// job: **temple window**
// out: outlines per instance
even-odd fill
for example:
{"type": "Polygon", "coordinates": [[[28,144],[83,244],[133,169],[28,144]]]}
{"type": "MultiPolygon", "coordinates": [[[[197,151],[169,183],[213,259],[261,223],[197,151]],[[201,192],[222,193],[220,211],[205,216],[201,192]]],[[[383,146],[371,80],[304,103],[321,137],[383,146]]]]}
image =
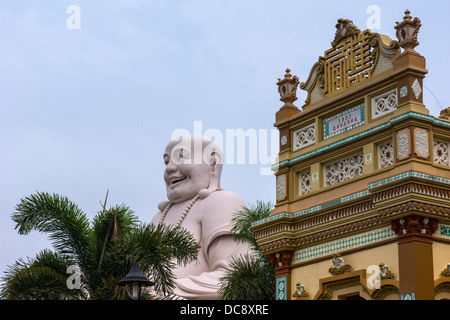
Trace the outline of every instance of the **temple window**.
{"type": "Polygon", "coordinates": [[[374,119],[390,113],[397,110],[398,101],[397,96],[397,89],[394,89],[374,98],[371,99],[372,115],[372,119],[374,119]]]}
{"type": "Polygon", "coordinates": [[[351,156],[328,164],[324,166],[324,172],[325,186],[331,186],[333,185],[361,175],[364,173],[364,158],[363,151],[359,153],[351,156]]]}
{"type": "Polygon", "coordinates": [[[293,146],[294,150],[297,150],[307,146],[315,143],[315,125],[314,123],[295,131],[293,134],[293,139],[294,143],[293,146]]]}
{"type": "Polygon", "coordinates": [[[393,145],[392,141],[389,141],[389,142],[381,144],[378,145],[378,163],[379,169],[381,169],[394,164],[394,158],[393,145]]]}
{"type": "Polygon", "coordinates": [[[311,192],[311,173],[312,172],[308,171],[299,174],[299,195],[303,195],[307,194],[311,192]]]}
{"type": "Polygon", "coordinates": [[[450,148],[450,142],[441,140],[437,140],[435,139],[433,144],[434,162],[434,163],[444,165],[450,165],[450,159],[449,161],[450,156],[449,152],[450,148]]]}

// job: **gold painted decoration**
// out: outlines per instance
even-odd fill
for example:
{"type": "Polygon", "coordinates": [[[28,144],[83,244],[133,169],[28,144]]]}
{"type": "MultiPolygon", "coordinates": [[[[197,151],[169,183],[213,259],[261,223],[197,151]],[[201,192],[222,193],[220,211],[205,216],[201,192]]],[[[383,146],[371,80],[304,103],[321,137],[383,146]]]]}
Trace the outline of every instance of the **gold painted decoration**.
{"type": "Polygon", "coordinates": [[[383,279],[393,279],[395,278],[394,274],[389,268],[386,264],[382,263],[379,264],[380,272],[380,278],[383,279]]]}
{"type": "Polygon", "coordinates": [[[441,110],[439,118],[447,121],[450,121],[450,107],[446,108],[442,110],[441,110]]]}
{"type": "Polygon", "coordinates": [[[309,294],[302,283],[298,282],[296,285],[296,289],[292,296],[294,298],[302,298],[309,297],[309,294]]]}
{"type": "Polygon", "coordinates": [[[348,272],[350,272],[352,269],[351,265],[347,264],[340,254],[334,254],[333,257],[332,263],[332,267],[329,268],[329,273],[330,273],[334,276],[342,274],[348,272]]]}
{"type": "Polygon", "coordinates": [[[314,64],[307,80],[300,84],[300,88],[308,92],[308,96],[304,106],[318,102],[324,99],[329,95],[336,93],[349,88],[385,71],[393,69],[393,60],[400,53],[398,42],[393,40],[387,36],[373,33],[369,30],[362,31],[354,25],[352,21],[347,19],[339,19],[336,29],[335,37],[329,50],[325,51],[324,56],[319,57],[318,62],[314,64]]]}

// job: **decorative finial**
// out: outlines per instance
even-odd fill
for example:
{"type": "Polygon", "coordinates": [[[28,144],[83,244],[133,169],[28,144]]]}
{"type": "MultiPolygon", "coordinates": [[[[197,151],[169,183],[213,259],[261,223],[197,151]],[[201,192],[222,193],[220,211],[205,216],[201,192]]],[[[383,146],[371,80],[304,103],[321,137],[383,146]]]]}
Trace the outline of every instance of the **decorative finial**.
{"type": "Polygon", "coordinates": [[[410,15],[410,11],[406,9],[405,14],[402,22],[396,22],[396,26],[394,27],[396,30],[396,35],[398,39],[400,47],[401,47],[407,52],[415,52],[414,48],[420,43],[417,40],[419,31],[421,26],[421,21],[417,17],[413,19],[410,15]]]}
{"type": "Polygon", "coordinates": [[[404,18],[403,19],[404,21],[408,21],[412,20],[412,17],[410,15],[410,11],[407,9],[406,9],[404,18]]]}
{"type": "Polygon", "coordinates": [[[292,76],[290,72],[291,70],[287,68],[283,79],[278,79],[277,85],[278,87],[278,91],[280,95],[280,100],[286,104],[282,107],[294,107],[293,102],[297,100],[296,91],[298,86],[300,82],[298,76],[292,76]]]}
{"type": "Polygon", "coordinates": [[[292,74],[291,76],[290,71],[291,71],[288,67],[286,70],[286,73],[284,77],[287,79],[288,79],[292,78],[292,74]]]}

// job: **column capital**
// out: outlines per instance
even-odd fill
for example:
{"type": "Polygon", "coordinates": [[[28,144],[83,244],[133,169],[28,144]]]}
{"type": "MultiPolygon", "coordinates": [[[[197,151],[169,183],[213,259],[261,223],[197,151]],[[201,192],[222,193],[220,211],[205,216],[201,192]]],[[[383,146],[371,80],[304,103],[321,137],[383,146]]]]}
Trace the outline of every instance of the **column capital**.
{"type": "Polygon", "coordinates": [[[270,255],[270,261],[273,266],[274,266],[276,275],[287,274],[285,273],[290,273],[291,269],[291,263],[293,255],[293,251],[284,250],[286,251],[282,251],[274,253],[270,255]]]}
{"type": "Polygon", "coordinates": [[[429,243],[432,243],[432,236],[434,232],[438,229],[438,223],[437,219],[430,218],[417,215],[410,215],[392,221],[391,227],[393,231],[397,234],[398,238],[398,243],[404,243],[414,241],[429,243]]]}

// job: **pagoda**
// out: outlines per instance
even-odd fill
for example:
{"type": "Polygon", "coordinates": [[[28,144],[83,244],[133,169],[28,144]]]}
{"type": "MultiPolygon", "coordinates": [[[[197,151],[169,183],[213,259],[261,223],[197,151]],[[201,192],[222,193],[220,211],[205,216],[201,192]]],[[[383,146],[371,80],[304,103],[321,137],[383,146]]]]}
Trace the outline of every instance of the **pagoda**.
{"type": "Polygon", "coordinates": [[[444,109],[439,117],[432,116],[423,102],[423,84],[427,71],[425,58],[416,50],[421,21],[406,11],[402,21],[394,25],[396,40],[369,30],[362,31],[349,19],[339,19],[331,46],[312,67],[307,79],[303,83],[287,69],[284,77],[277,82],[280,99],[284,104],[276,113],[274,125],[280,132],[280,149],[277,163],[272,166],[276,177],[276,204],[270,217],[254,222],[251,228],[263,254],[269,256],[276,271],[276,298],[280,300],[313,300],[336,299],[397,300],[406,299],[429,300],[450,299],[450,108],[444,109]],[[298,87],[306,92],[307,98],[301,109],[295,106],[298,87]]]}

